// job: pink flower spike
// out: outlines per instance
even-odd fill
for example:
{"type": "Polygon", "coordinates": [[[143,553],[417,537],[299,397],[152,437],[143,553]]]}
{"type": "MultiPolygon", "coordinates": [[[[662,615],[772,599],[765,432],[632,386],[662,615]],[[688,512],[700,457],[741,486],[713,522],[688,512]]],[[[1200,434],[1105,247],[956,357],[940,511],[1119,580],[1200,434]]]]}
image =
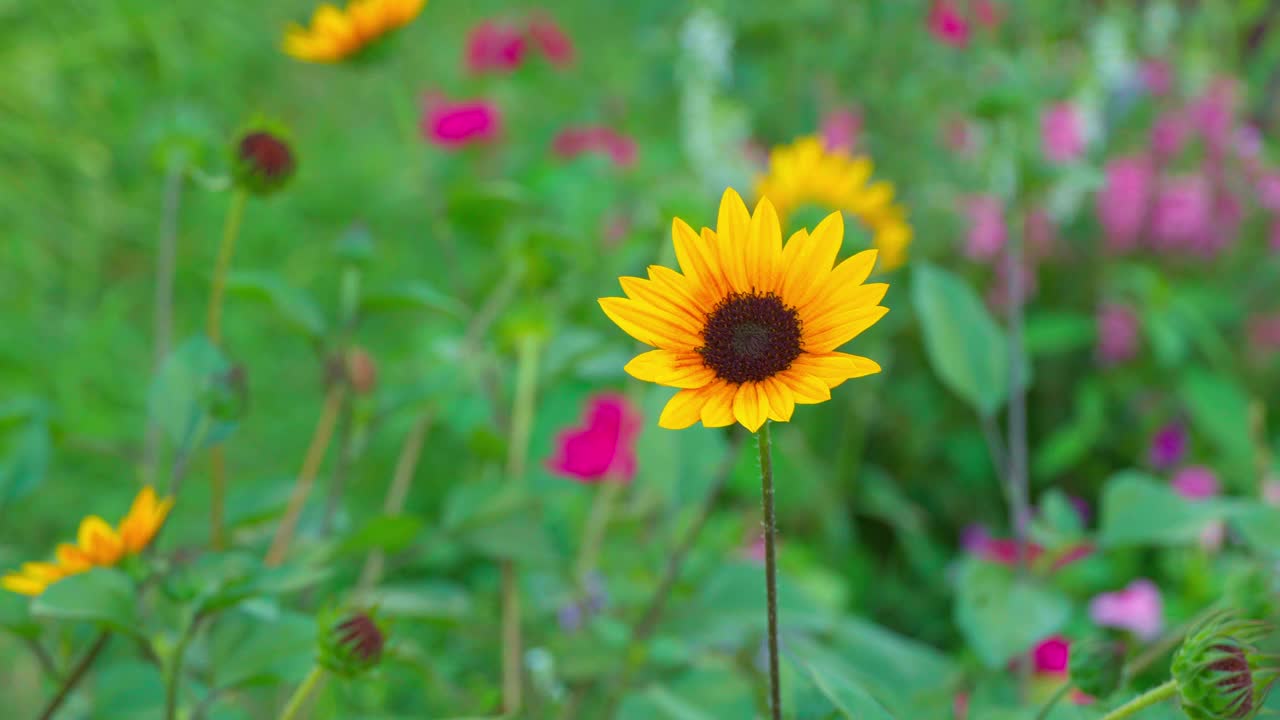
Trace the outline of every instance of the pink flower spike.
{"type": "Polygon", "coordinates": [[[562,431],[557,437],[555,454],[547,463],[547,467],[553,472],[587,484],[594,484],[611,480],[626,483],[632,482],[636,469],[635,443],[643,420],[639,413],[623,395],[612,393],[601,393],[590,398],[581,426],[562,431]]]}
{"type": "Polygon", "coordinates": [[[969,220],[970,225],[966,240],[965,253],[971,259],[988,261],[994,259],[1003,249],[1007,240],[1007,229],[1004,216],[1004,207],[1002,202],[997,196],[983,195],[969,198],[965,205],[965,212],[969,220]]]}
{"type": "Polygon", "coordinates": [[[1128,630],[1145,641],[1153,640],[1162,632],[1164,624],[1162,596],[1157,586],[1147,578],[1135,580],[1122,590],[1097,595],[1090,601],[1089,614],[1094,623],[1100,626],[1128,630]]]}
{"type": "Polygon", "coordinates": [[[1172,90],[1173,82],[1173,68],[1167,61],[1156,59],[1145,61],[1139,71],[1143,85],[1150,94],[1157,97],[1164,96],[1172,90]]]}
{"type": "Polygon", "coordinates": [[[1259,205],[1272,212],[1280,212],[1280,173],[1272,171],[1265,174],[1257,180],[1255,188],[1259,205]]]}
{"type": "Polygon", "coordinates": [[[466,55],[468,70],[475,75],[488,72],[509,73],[522,65],[526,49],[526,40],[519,30],[504,24],[486,20],[473,28],[468,36],[466,55]]]}
{"type": "Polygon", "coordinates": [[[1153,241],[1159,250],[1191,250],[1206,232],[1212,230],[1210,223],[1212,219],[1214,200],[1208,180],[1200,175],[1188,175],[1168,179],[1162,186],[1154,201],[1151,224],[1153,241]]]}
{"type": "Polygon", "coordinates": [[[592,126],[567,128],[559,133],[553,141],[552,150],[558,156],[565,159],[571,159],[583,153],[600,153],[608,156],[617,167],[624,168],[633,165],[637,156],[637,147],[635,141],[631,138],[604,127],[592,126]]]}
{"type": "Polygon", "coordinates": [[[1179,155],[1190,133],[1190,124],[1185,115],[1175,112],[1167,112],[1157,119],[1151,130],[1150,143],[1153,156],[1161,163],[1166,162],[1179,155]]]}
{"type": "Polygon", "coordinates": [[[536,46],[552,65],[563,68],[573,64],[575,56],[575,50],[571,39],[551,17],[544,14],[533,16],[528,23],[527,31],[536,46]]]}
{"type": "Polygon", "coordinates": [[[490,142],[501,133],[501,115],[496,105],[484,100],[468,101],[450,101],[437,95],[429,95],[426,100],[421,127],[425,140],[451,150],[472,144],[490,142]]]}
{"type": "Polygon", "coordinates": [[[1189,466],[1178,471],[1170,482],[1176,492],[1183,497],[1190,500],[1202,500],[1216,497],[1220,491],[1220,482],[1212,469],[1202,466],[1189,466]]]}
{"type": "Polygon", "coordinates": [[[1068,671],[1070,642],[1061,635],[1053,635],[1043,640],[1034,647],[1032,651],[1033,671],[1039,675],[1065,675],[1068,671]]]}
{"type": "Polygon", "coordinates": [[[927,23],[930,33],[941,42],[952,47],[964,48],[968,44],[970,33],[969,23],[961,14],[958,8],[949,0],[934,0],[929,12],[927,23]]]}
{"type": "Polygon", "coordinates": [[[1131,309],[1123,305],[1110,304],[1100,307],[1097,318],[1097,350],[1099,358],[1105,366],[1123,363],[1133,359],[1139,352],[1139,319],[1131,309]]]}
{"type": "Polygon", "coordinates": [[[1083,153],[1085,145],[1082,119],[1074,106],[1066,102],[1053,104],[1041,117],[1041,135],[1043,152],[1051,162],[1062,164],[1077,160],[1083,153]]]}
{"type": "Polygon", "coordinates": [[[1210,149],[1219,153],[1228,147],[1234,126],[1237,101],[1237,90],[1235,82],[1229,78],[1220,78],[1213,81],[1193,103],[1191,107],[1192,119],[1210,149]]]}
{"type": "Polygon", "coordinates": [[[820,127],[820,133],[827,150],[831,152],[852,153],[857,144],[858,138],[862,125],[862,118],[860,113],[852,109],[838,109],[828,112],[823,116],[820,127]]]}
{"type": "Polygon", "coordinates": [[[1140,156],[1129,156],[1114,159],[1106,166],[1106,179],[1096,198],[1096,209],[1099,220],[1106,234],[1108,249],[1114,252],[1126,252],[1137,247],[1153,192],[1154,177],[1150,161],[1140,156]]]}

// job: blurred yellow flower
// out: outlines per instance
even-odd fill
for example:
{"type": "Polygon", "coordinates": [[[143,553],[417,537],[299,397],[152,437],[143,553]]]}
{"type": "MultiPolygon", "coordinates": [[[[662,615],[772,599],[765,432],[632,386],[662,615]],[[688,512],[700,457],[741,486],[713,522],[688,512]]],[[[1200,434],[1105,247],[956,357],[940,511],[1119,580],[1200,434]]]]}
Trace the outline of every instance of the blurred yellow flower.
{"type": "Polygon", "coordinates": [[[321,63],[334,63],[349,59],[389,33],[410,23],[425,7],[427,0],[349,0],[344,11],[326,2],[315,11],[309,29],[294,23],[287,28],[284,43],[284,53],[303,61],[321,63]]]}
{"type": "Polygon", "coordinates": [[[701,422],[709,428],[740,423],[754,433],[768,419],[789,422],[796,404],[816,404],[830,399],[830,390],[848,379],[880,372],[877,362],[835,350],[877,322],[889,310],[879,305],[889,285],[864,283],[876,262],[877,250],[860,252],[833,267],[843,241],[843,217],[833,212],[812,231],[798,230],[783,246],[778,214],[768,198],[762,198],[751,215],[739,195],[729,188],[721,200],[716,231],[704,227],[700,235],[678,217],[673,221],[673,240],[681,273],[661,266],[649,266],[649,280],[627,276],[619,279],[627,298],[607,297],[598,301],[609,318],[632,337],[656,348],[629,361],[624,370],[638,379],[680,389],[663,410],[658,425],[677,430],[701,422]]]}
{"type": "Polygon", "coordinates": [[[757,179],[756,192],[758,197],[769,197],[774,203],[783,226],[793,211],[804,205],[813,204],[828,210],[848,212],[863,222],[873,233],[873,243],[880,252],[881,270],[891,270],[904,263],[912,235],[902,207],[893,203],[894,189],[892,184],[887,182],[868,183],[873,170],[872,161],[868,158],[826,149],[819,137],[809,136],[798,139],[791,144],[774,148],[770,155],[768,171],[757,179]]]}
{"type": "Polygon", "coordinates": [[[112,567],[128,556],[138,554],[149,545],[164,522],[173,504],[173,498],[160,499],[150,486],[143,488],[136,497],[128,513],[120,523],[118,530],[96,515],[82,519],[75,544],[63,543],[56,548],[55,562],[29,562],[22,565],[19,571],[0,577],[0,587],[22,595],[38,596],[50,585],[66,577],[85,572],[95,567],[112,567]]]}

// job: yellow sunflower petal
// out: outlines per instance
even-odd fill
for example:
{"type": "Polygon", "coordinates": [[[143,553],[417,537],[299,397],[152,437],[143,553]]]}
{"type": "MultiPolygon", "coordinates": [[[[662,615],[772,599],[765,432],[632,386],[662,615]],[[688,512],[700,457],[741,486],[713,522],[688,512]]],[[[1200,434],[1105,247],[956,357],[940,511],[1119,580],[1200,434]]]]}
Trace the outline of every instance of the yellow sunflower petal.
{"type": "Polygon", "coordinates": [[[768,401],[769,409],[769,419],[782,422],[790,421],[795,408],[795,397],[790,389],[776,378],[769,378],[759,383],[768,401]]]}
{"type": "Polygon", "coordinates": [[[707,390],[707,400],[701,411],[701,418],[703,426],[711,428],[728,426],[734,424],[736,420],[733,409],[733,403],[736,392],[735,386],[723,380],[716,380],[707,390]]]}
{"type": "Polygon", "coordinates": [[[0,588],[19,594],[33,597],[41,595],[50,583],[27,576],[21,573],[9,573],[0,578],[0,588]]]}
{"type": "Polygon", "coordinates": [[[643,343],[659,348],[677,350],[692,350],[701,344],[701,339],[698,334],[702,327],[692,327],[681,320],[646,304],[623,298],[602,298],[598,300],[606,315],[628,334],[643,343]]]}
{"type": "Polygon", "coordinates": [[[829,386],[816,376],[805,374],[793,368],[778,375],[777,379],[792,391],[796,404],[815,404],[827,401],[831,398],[829,386]]]}
{"type": "Polygon", "coordinates": [[[733,188],[727,188],[723,194],[719,207],[717,220],[716,233],[721,240],[733,246],[740,247],[747,239],[749,225],[752,219],[742,198],[733,188]]]}
{"type": "Polygon", "coordinates": [[[60,567],[69,574],[87,571],[93,566],[91,559],[77,546],[68,543],[58,544],[56,551],[56,557],[60,567]]]}
{"type": "Polygon", "coordinates": [[[694,352],[677,352],[661,349],[643,353],[632,359],[624,368],[627,373],[640,380],[673,387],[694,389],[703,387],[715,380],[715,373],[704,364],[702,357],[694,352]]]}
{"type": "Polygon", "coordinates": [[[781,294],[786,303],[794,307],[802,307],[825,287],[824,282],[830,275],[843,240],[844,227],[842,214],[836,212],[827,216],[807,238],[802,238],[797,250],[784,270],[781,294]]]}
{"type": "Polygon", "coordinates": [[[791,369],[798,373],[811,375],[820,379],[827,384],[828,388],[833,388],[850,379],[881,372],[880,366],[870,358],[836,352],[819,355],[804,353],[793,362],[791,369]]]}
{"type": "Polygon", "coordinates": [[[78,545],[81,550],[95,565],[108,566],[113,565],[120,560],[123,550],[123,544],[113,528],[99,516],[90,516],[81,521],[78,534],[78,545]]]}
{"type": "Polygon", "coordinates": [[[158,500],[154,488],[147,486],[140,491],[129,513],[121,523],[119,534],[126,552],[133,553],[141,552],[153,539],[163,524],[173,504],[173,499],[158,500]]]}
{"type": "Polygon", "coordinates": [[[733,401],[733,411],[736,418],[749,432],[756,432],[768,418],[770,410],[769,402],[760,383],[748,382],[739,385],[733,401]]]}
{"type": "Polygon", "coordinates": [[[45,562],[28,562],[22,564],[21,573],[28,578],[46,583],[52,583],[64,577],[67,573],[57,565],[45,562]]]}
{"type": "Polygon", "coordinates": [[[659,419],[659,426],[668,429],[683,429],[693,425],[699,421],[702,409],[711,395],[707,388],[681,390],[674,395],[664,408],[659,419]]]}
{"type": "Polygon", "coordinates": [[[714,309],[716,301],[711,298],[704,288],[696,286],[686,277],[668,268],[657,265],[650,265],[648,269],[649,279],[673,297],[676,301],[693,309],[703,318],[714,309]]]}
{"type": "Polygon", "coordinates": [[[751,219],[747,230],[745,246],[742,251],[748,290],[759,292],[772,292],[776,285],[776,273],[782,251],[781,238],[781,230],[778,217],[774,207],[768,198],[761,198],[751,219]]]}
{"type": "Polygon", "coordinates": [[[655,308],[689,326],[701,328],[706,316],[687,302],[682,302],[663,286],[652,281],[633,277],[620,277],[619,281],[624,293],[633,300],[655,308]]]}
{"type": "Polygon", "coordinates": [[[363,42],[376,38],[391,26],[392,20],[388,12],[390,6],[380,0],[352,0],[347,7],[347,14],[356,32],[363,42]]]}
{"type": "Polygon", "coordinates": [[[827,295],[822,302],[809,304],[803,319],[807,330],[815,334],[820,334],[831,325],[840,323],[839,316],[846,315],[854,312],[860,308],[864,309],[876,306],[882,301],[889,287],[887,283],[874,283],[865,285],[854,285],[835,289],[827,295]]]}
{"type": "Polygon", "coordinates": [[[718,247],[697,234],[689,225],[679,218],[674,218],[672,234],[677,260],[682,272],[696,286],[701,286],[710,297],[721,298],[728,294],[729,287],[721,269],[718,247]]]}
{"type": "Polygon", "coordinates": [[[806,327],[804,341],[805,351],[820,354],[832,351],[849,341],[877,322],[888,312],[888,308],[878,306],[870,308],[862,308],[847,314],[837,315],[829,326],[824,326],[820,332],[810,332],[806,327]]]}
{"type": "Polygon", "coordinates": [[[820,287],[816,293],[803,302],[795,305],[802,318],[814,316],[819,313],[833,295],[862,284],[869,276],[879,254],[877,250],[873,249],[860,252],[839,263],[825,278],[819,281],[820,287]]]}

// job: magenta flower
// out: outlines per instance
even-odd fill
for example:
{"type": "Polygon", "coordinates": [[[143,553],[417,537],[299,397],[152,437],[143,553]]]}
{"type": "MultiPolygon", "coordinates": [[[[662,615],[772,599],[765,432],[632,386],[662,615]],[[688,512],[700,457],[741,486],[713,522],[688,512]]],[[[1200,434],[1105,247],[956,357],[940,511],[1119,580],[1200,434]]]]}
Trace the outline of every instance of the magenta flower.
{"type": "Polygon", "coordinates": [[[1164,624],[1162,596],[1157,586],[1146,578],[1135,580],[1122,590],[1097,595],[1090,601],[1089,608],[1090,618],[1099,626],[1128,630],[1145,641],[1153,640],[1162,632],[1164,624]]]}
{"type": "Polygon", "coordinates": [[[1033,671],[1038,675],[1065,675],[1069,668],[1069,660],[1070,642],[1064,636],[1055,634],[1037,643],[1032,651],[1033,671]]]}
{"type": "Polygon", "coordinates": [[[1274,213],[1280,213],[1280,173],[1272,171],[1264,174],[1256,181],[1255,188],[1258,202],[1260,206],[1274,213]]]}
{"type": "Polygon", "coordinates": [[[1185,453],[1187,442],[1187,434],[1184,426],[1180,423],[1173,422],[1161,427],[1152,438],[1149,451],[1150,465],[1159,470],[1166,470],[1178,464],[1182,459],[1185,453]]]}
{"type": "Polygon", "coordinates": [[[1219,152],[1227,148],[1230,142],[1235,121],[1237,93],[1234,81],[1229,78],[1219,78],[1211,83],[1193,102],[1190,108],[1193,122],[1211,150],[1219,152]]]}
{"type": "Polygon", "coordinates": [[[1236,237],[1243,219],[1244,209],[1239,200],[1227,188],[1221,188],[1212,198],[1210,219],[1201,227],[1201,231],[1195,239],[1191,248],[1205,256],[1212,256],[1226,248],[1236,237]]]}
{"type": "Polygon", "coordinates": [[[1157,161],[1163,163],[1177,156],[1184,146],[1191,129],[1189,120],[1185,115],[1177,112],[1170,111],[1163,114],[1158,118],[1151,129],[1150,142],[1152,154],[1157,161]]]}
{"type": "Polygon", "coordinates": [[[1150,94],[1159,97],[1168,94],[1172,89],[1174,79],[1173,68],[1168,62],[1158,59],[1152,59],[1143,63],[1139,71],[1140,77],[1143,85],[1150,94]]]}
{"type": "Polygon", "coordinates": [[[553,66],[566,67],[573,63],[575,56],[575,50],[572,41],[562,29],[549,15],[539,14],[530,19],[527,30],[535,45],[553,66]]]}
{"type": "Polygon", "coordinates": [[[490,142],[501,133],[501,115],[495,104],[482,100],[450,101],[437,94],[429,94],[424,103],[424,112],[421,122],[421,130],[425,139],[434,144],[451,149],[455,149],[472,144],[490,142]]]}
{"type": "Polygon", "coordinates": [[[927,22],[929,32],[942,43],[955,47],[963,48],[967,46],[970,34],[969,23],[960,12],[958,7],[949,0],[934,0],[929,12],[927,22]]]}
{"type": "Polygon", "coordinates": [[[1005,9],[999,4],[993,0],[972,0],[971,9],[974,18],[979,25],[986,28],[994,28],[1001,24],[1005,15],[1005,9]]]}
{"type": "Polygon", "coordinates": [[[1188,466],[1178,471],[1170,482],[1176,492],[1183,497],[1192,500],[1203,500],[1217,496],[1220,491],[1220,482],[1212,469],[1202,466],[1188,466]]]}
{"type": "Polygon", "coordinates": [[[1136,314],[1127,306],[1112,303],[1104,305],[1100,308],[1097,317],[1097,354],[1102,363],[1106,365],[1113,365],[1123,363],[1133,359],[1139,352],[1139,320],[1136,314]]]}
{"type": "Polygon", "coordinates": [[[486,20],[474,27],[470,32],[467,39],[466,58],[468,69],[472,74],[481,74],[489,72],[506,73],[515,70],[522,64],[526,49],[525,37],[518,29],[502,23],[486,20]]]}
{"type": "Polygon", "coordinates": [[[1062,164],[1070,162],[1080,157],[1085,147],[1082,119],[1077,109],[1069,102],[1062,102],[1051,105],[1041,116],[1041,134],[1042,148],[1045,155],[1051,162],[1062,164]]]}
{"type": "Polygon", "coordinates": [[[980,195],[968,198],[965,204],[965,211],[970,224],[966,239],[965,254],[972,259],[988,261],[996,257],[1004,248],[1007,238],[1007,229],[1004,216],[1004,205],[998,197],[990,195],[980,195]]]}
{"type": "Polygon", "coordinates": [[[832,152],[852,153],[857,143],[862,124],[861,114],[855,109],[838,109],[828,112],[823,116],[820,126],[820,134],[827,149],[832,152]]]}
{"type": "Polygon", "coordinates": [[[1099,220],[1106,234],[1109,249],[1116,252],[1124,252],[1135,248],[1141,235],[1153,189],[1153,174],[1150,162],[1145,158],[1138,156],[1115,158],[1107,164],[1105,184],[1096,197],[1096,208],[1099,220]]]}
{"type": "Polygon", "coordinates": [[[597,126],[582,126],[584,127],[567,128],[557,135],[553,142],[553,152],[561,158],[570,159],[585,153],[597,153],[608,155],[617,167],[628,167],[635,163],[637,152],[636,142],[630,137],[617,133],[611,129],[597,126]]]}
{"type": "Polygon", "coordinates": [[[1209,225],[1213,218],[1214,201],[1209,182],[1201,175],[1185,175],[1167,179],[1161,186],[1153,204],[1151,226],[1153,244],[1159,249],[1166,250],[1189,249],[1197,245],[1206,232],[1213,230],[1209,225]]]}
{"type": "Polygon", "coordinates": [[[633,479],[636,469],[635,443],[643,421],[639,413],[623,395],[612,393],[600,393],[589,399],[582,426],[563,431],[557,436],[555,456],[547,461],[547,467],[556,473],[587,484],[614,481],[628,483],[633,479]]]}

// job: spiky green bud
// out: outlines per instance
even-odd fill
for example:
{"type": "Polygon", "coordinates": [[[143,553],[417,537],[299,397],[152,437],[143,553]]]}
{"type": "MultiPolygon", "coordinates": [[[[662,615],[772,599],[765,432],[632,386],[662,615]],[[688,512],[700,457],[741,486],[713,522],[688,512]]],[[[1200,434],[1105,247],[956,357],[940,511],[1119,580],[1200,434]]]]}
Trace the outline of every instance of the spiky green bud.
{"type": "Polygon", "coordinates": [[[332,673],[346,677],[355,677],[373,668],[380,662],[386,641],[386,634],[379,621],[369,612],[358,612],[344,616],[321,618],[318,642],[318,663],[332,673]]]}
{"type": "Polygon", "coordinates": [[[1191,631],[1173,658],[1172,672],[1177,684],[1182,709],[1190,720],[1249,720],[1256,717],[1276,676],[1274,667],[1263,667],[1265,659],[1257,650],[1253,643],[1267,632],[1263,623],[1240,619],[1232,613],[1224,612],[1212,615],[1191,631]]]}
{"type": "Polygon", "coordinates": [[[1071,644],[1070,650],[1069,669],[1071,681],[1074,687],[1087,694],[1095,697],[1104,698],[1118,690],[1123,681],[1123,673],[1125,649],[1120,641],[1104,636],[1098,636],[1071,644]]]}

